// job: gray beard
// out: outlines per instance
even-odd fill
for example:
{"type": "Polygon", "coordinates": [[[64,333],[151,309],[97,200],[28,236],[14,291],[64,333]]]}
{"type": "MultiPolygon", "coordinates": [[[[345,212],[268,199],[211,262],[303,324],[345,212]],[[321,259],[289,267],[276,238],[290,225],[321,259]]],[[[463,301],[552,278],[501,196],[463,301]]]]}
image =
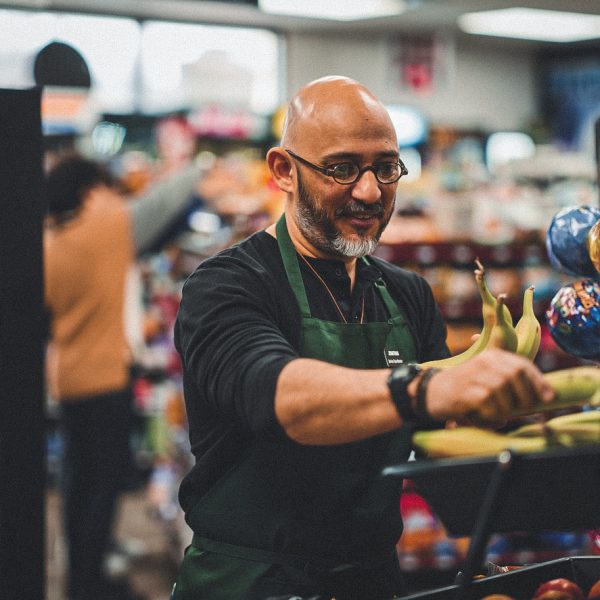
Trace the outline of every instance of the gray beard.
{"type": "Polygon", "coordinates": [[[375,251],[381,234],[387,222],[376,235],[355,240],[347,240],[342,236],[324,211],[318,208],[313,200],[304,187],[298,173],[298,193],[299,197],[296,207],[296,216],[298,228],[306,239],[316,248],[328,255],[353,258],[357,258],[371,254],[375,251]]]}

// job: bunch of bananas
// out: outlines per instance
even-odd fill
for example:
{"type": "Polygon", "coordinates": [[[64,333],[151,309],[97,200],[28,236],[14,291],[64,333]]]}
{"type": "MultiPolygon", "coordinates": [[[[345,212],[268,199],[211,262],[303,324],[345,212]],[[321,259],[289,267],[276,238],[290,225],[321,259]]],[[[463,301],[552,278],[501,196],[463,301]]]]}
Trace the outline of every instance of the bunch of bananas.
{"type": "Polygon", "coordinates": [[[461,427],[431,431],[416,431],[413,436],[413,444],[430,457],[450,457],[487,456],[496,455],[507,449],[522,453],[541,452],[550,448],[579,446],[585,444],[600,444],[600,409],[592,410],[573,413],[556,417],[544,422],[525,425],[507,434],[503,434],[489,430],[472,427],[461,427]]]}
{"type": "Polygon", "coordinates": [[[483,327],[480,334],[470,347],[461,353],[445,359],[423,362],[422,367],[448,368],[466,361],[489,347],[495,347],[518,353],[533,360],[536,356],[539,349],[541,338],[541,326],[534,312],[533,298],[534,292],[534,286],[529,287],[524,291],[522,315],[517,324],[513,326],[513,318],[505,302],[506,294],[499,294],[497,298],[492,294],[487,285],[484,266],[476,259],[477,268],[474,272],[477,285],[482,302],[482,309],[483,327]]]}
{"type": "MultiPolygon", "coordinates": [[[[580,412],[525,426],[507,434],[503,434],[475,427],[460,427],[430,431],[416,431],[413,436],[413,444],[430,457],[452,457],[493,455],[507,449],[523,452],[534,452],[557,446],[572,446],[585,443],[600,443],[600,369],[592,366],[582,366],[550,372],[544,375],[557,394],[553,403],[527,411],[532,412],[553,410],[587,404],[591,407],[598,406],[598,410],[580,412]]],[[[524,291],[522,316],[515,326],[505,302],[505,293],[494,297],[486,283],[484,266],[477,260],[477,268],[474,272],[482,302],[483,327],[481,333],[469,348],[460,354],[444,359],[422,363],[423,367],[448,368],[464,362],[491,346],[515,352],[534,361],[539,349],[541,338],[541,326],[534,313],[533,300],[533,285],[524,291]]]]}

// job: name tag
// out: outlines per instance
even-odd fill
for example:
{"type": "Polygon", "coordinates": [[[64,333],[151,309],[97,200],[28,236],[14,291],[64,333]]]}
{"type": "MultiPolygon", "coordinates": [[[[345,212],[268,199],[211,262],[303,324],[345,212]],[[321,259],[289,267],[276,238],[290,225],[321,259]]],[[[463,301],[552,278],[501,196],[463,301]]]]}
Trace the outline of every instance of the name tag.
{"type": "Polygon", "coordinates": [[[400,365],[404,362],[398,350],[391,350],[385,349],[384,354],[385,360],[388,367],[395,367],[400,365]]]}

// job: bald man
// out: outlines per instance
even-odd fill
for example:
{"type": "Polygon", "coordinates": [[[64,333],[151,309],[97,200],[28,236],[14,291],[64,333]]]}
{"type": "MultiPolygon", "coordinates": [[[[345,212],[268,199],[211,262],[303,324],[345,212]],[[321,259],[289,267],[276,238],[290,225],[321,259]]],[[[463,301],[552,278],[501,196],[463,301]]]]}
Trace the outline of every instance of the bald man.
{"type": "Polygon", "coordinates": [[[203,263],[186,283],[176,326],[176,344],[183,360],[185,394],[195,466],[181,484],[180,500],[195,536],[187,551],[173,593],[174,600],[210,599],[323,598],[374,600],[401,596],[404,590],[394,547],[403,530],[399,509],[401,482],[380,476],[384,467],[408,459],[412,428],[437,426],[447,419],[474,419],[491,425],[505,419],[514,408],[552,399],[552,392],[530,361],[502,351],[488,351],[456,368],[438,371],[420,369],[418,363],[448,356],[444,325],[428,284],[419,276],[370,255],[392,214],[398,182],[407,171],[400,158],[395,130],[383,105],[364,85],[344,77],[328,77],[308,83],[290,101],[280,147],[271,148],[266,158],[274,180],[286,194],[285,211],[277,223],[203,263]]]}

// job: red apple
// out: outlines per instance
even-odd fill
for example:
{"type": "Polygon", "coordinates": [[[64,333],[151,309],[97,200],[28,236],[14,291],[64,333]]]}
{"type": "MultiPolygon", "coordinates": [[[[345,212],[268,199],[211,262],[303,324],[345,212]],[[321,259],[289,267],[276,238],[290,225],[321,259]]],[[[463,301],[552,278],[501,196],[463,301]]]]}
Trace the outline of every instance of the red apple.
{"type": "Polygon", "coordinates": [[[589,600],[600,600],[600,580],[597,581],[597,582],[593,584],[589,591],[587,598],[589,600]]]}
{"type": "Polygon", "coordinates": [[[534,595],[533,600],[585,600],[583,592],[579,586],[570,580],[565,578],[557,578],[543,583],[538,587],[534,595]],[[547,595],[551,592],[560,592],[562,595],[555,594],[547,595]]]}

